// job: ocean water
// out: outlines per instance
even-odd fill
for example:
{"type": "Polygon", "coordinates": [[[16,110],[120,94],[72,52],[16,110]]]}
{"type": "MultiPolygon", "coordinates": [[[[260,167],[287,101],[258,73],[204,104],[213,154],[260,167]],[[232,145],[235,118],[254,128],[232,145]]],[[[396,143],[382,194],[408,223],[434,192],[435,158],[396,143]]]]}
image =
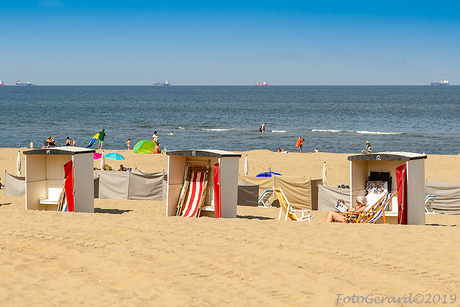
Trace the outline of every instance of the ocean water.
{"type": "Polygon", "coordinates": [[[458,143],[460,132],[460,86],[435,87],[431,86],[269,86],[265,87],[247,86],[173,86],[166,87],[140,86],[46,86],[24,87],[6,86],[0,87],[0,147],[26,147],[32,139],[36,147],[41,146],[48,136],[54,136],[59,144],[64,144],[67,136],[76,138],[78,146],[85,146],[95,133],[105,127],[107,135],[103,146],[108,149],[125,149],[127,138],[131,139],[132,145],[141,140],[150,140],[154,131],[157,131],[162,149],[217,149],[235,151],[266,149],[274,151],[279,147],[294,152],[296,140],[300,135],[305,139],[303,152],[311,152],[317,147],[322,151],[340,153],[357,153],[364,149],[366,140],[371,142],[374,151],[406,151],[430,154],[458,154],[460,150],[458,143]],[[262,135],[258,129],[262,123],[266,123],[266,132],[262,135]],[[167,136],[172,130],[177,136],[167,136]]]}

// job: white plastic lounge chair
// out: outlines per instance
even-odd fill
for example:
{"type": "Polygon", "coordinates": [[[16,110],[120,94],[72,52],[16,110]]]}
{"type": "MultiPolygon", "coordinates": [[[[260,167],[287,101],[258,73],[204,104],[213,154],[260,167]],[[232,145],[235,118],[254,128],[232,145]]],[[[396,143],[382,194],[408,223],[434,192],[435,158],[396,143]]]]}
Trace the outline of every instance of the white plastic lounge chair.
{"type": "Polygon", "coordinates": [[[270,203],[269,199],[273,194],[273,190],[271,189],[268,189],[264,190],[260,197],[258,199],[258,206],[261,207],[267,208],[272,207],[271,203],[270,203]]]}
{"type": "Polygon", "coordinates": [[[209,170],[207,166],[200,165],[200,166],[195,165],[187,167],[187,176],[182,189],[181,194],[179,201],[176,215],[186,217],[197,217],[200,215],[201,209],[204,203],[208,180],[208,174],[209,170]]]}
{"type": "Polygon", "coordinates": [[[427,195],[425,199],[425,213],[430,214],[436,214],[436,213],[432,207],[432,203],[436,197],[436,195],[427,195]]]}
{"type": "Polygon", "coordinates": [[[310,210],[304,209],[293,209],[283,192],[280,188],[273,188],[274,192],[278,199],[280,204],[280,212],[278,221],[279,220],[280,220],[283,212],[285,212],[285,219],[286,221],[288,217],[292,220],[295,221],[303,222],[301,221],[306,221],[310,222],[311,218],[314,217],[310,214],[310,210]],[[301,214],[301,216],[296,215],[299,211],[301,214]]]}

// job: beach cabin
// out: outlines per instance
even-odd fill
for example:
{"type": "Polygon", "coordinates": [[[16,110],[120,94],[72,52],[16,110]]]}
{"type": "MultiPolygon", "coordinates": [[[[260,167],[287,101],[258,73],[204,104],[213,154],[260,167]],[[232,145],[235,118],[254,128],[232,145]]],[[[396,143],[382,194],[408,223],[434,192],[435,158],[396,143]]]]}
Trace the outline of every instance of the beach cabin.
{"type": "Polygon", "coordinates": [[[93,155],[95,150],[77,147],[56,147],[52,148],[35,149],[22,152],[25,156],[25,210],[49,210],[56,211],[58,208],[58,201],[65,184],[65,190],[72,193],[65,193],[69,200],[66,204],[71,205],[68,211],[81,212],[94,212],[94,190],[93,167],[93,155]],[[66,173],[64,169],[65,164],[67,168],[67,175],[68,181],[65,181],[66,173]],[[68,195],[74,195],[71,201],[68,195]],[[73,199],[73,211],[71,203],[73,199]]]}
{"type": "Polygon", "coordinates": [[[226,151],[216,150],[176,150],[165,152],[168,156],[168,177],[166,211],[166,216],[202,216],[232,218],[236,218],[237,214],[238,182],[238,176],[239,160],[241,154],[226,151]],[[178,211],[178,204],[180,208],[178,211]]]}
{"type": "Polygon", "coordinates": [[[385,217],[386,223],[418,225],[425,225],[425,208],[424,204],[425,194],[425,166],[424,162],[427,157],[425,154],[421,154],[405,152],[380,152],[382,153],[360,154],[347,157],[350,162],[350,199],[352,203],[358,195],[366,195],[366,190],[378,181],[382,189],[391,192],[399,192],[392,200],[385,213],[385,217]],[[398,206],[398,200],[402,200],[402,206],[398,206]]]}

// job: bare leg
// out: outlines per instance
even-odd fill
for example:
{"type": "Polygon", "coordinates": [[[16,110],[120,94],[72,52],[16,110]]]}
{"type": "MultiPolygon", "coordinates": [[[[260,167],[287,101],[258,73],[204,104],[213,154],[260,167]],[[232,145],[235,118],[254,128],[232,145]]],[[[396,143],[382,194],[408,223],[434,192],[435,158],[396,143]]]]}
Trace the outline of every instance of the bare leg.
{"type": "Polygon", "coordinates": [[[323,218],[323,222],[327,223],[331,223],[331,222],[335,221],[343,223],[345,218],[344,217],[344,216],[339,213],[333,211],[329,211],[326,215],[324,219],[323,218]]]}

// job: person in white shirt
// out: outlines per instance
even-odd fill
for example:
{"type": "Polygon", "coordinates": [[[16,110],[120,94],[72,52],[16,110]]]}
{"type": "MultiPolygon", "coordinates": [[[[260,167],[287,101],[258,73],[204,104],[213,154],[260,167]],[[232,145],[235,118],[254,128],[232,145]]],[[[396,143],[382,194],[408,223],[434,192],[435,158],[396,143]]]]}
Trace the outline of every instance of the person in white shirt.
{"type": "Polygon", "coordinates": [[[156,143],[157,145],[158,143],[158,138],[157,131],[155,131],[152,137],[152,141],[156,143]]]}

